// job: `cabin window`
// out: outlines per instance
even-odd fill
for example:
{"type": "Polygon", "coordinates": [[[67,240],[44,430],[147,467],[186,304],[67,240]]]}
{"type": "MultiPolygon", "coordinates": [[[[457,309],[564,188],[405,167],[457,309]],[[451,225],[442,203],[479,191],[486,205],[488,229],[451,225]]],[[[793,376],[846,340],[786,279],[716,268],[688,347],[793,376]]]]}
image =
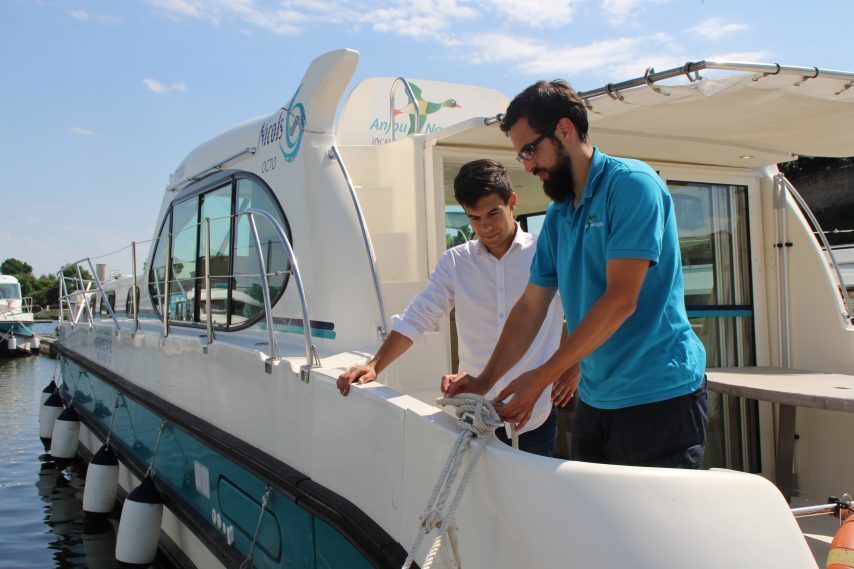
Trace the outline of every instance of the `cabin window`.
{"type": "Polygon", "coordinates": [[[154,244],[154,255],[151,261],[148,279],[149,293],[152,300],[152,305],[158,314],[163,314],[165,289],[166,267],[166,251],[168,244],[168,235],[171,230],[171,209],[167,214],[165,219],[162,225],[160,234],[157,240],[154,244]]]}
{"type": "MultiPolygon", "coordinates": [[[[707,367],[755,366],[755,347],[746,186],[695,182],[667,181],[673,200],[682,257],[685,305],[692,327],[705,346],[707,357],[707,367]]],[[[720,393],[709,392],[710,419],[705,464],[709,467],[724,467],[752,471],[759,471],[757,415],[755,403],[749,404],[736,398],[725,398],[720,393]]]]}
{"type": "Polygon", "coordinates": [[[134,316],[138,310],[139,298],[139,289],[137,286],[136,291],[136,305],[134,305],[133,298],[133,288],[129,288],[126,299],[125,308],[126,313],[129,318],[134,316]]]}
{"type": "Polygon", "coordinates": [[[100,302],[99,314],[103,317],[109,316],[109,307],[114,309],[115,305],[115,291],[110,291],[106,293],[106,302],[104,302],[102,298],[100,302]]]}
{"type": "Polygon", "coordinates": [[[201,218],[202,222],[199,233],[199,257],[197,261],[200,276],[199,289],[199,320],[206,321],[207,292],[205,278],[205,250],[206,241],[204,220],[209,218],[211,289],[211,307],[212,321],[215,325],[228,326],[228,300],[231,250],[232,204],[232,187],[229,185],[202,195],[202,209],[201,218]]]}
{"type": "MultiPolygon", "coordinates": [[[[171,323],[198,326],[204,326],[208,318],[208,295],[205,270],[206,243],[205,220],[209,220],[210,244],[210,314],[213,325],[221,329],[237,329],[251,325],[262,317],[264,309],[262,282],[259,269],[258,250],[247,216],[239,214],[249,208],[269,212],[282,226],[289,236],[289,229],[281,209],[264,183],[247,174],[235,174],[208,189],[190,190],[188,198],[175,200],[167,215],[156,243],[149,273],[149,289],[156,312],[161,316],[165,307],[171,323]],[[171,233],[171,256],[168,303],[164,301],[166,269],[166,236],[171,233]]],[[[268,277],[271,301],[274,305],[283,292],[287,282],[289,266],[286,252],[278,233],[266,218],[255,217],[268,277]]]]}
{"type": "MultiPolygon", "coordinates": [[[[235,235],[234,258],[234,271],[232,300],[234,304],[232,315],[232,322],[237,325],[256,318],[263,312],[263,300],[262,283],[259,273],[258,251],[247,215],[238,217],[235,235]]],[[[267,271],[271,298],[276,298],[284,288],[289,267],[287,255],[278,233],[266,219],[256,217],[258,235],[267,271]]],[[[258,209],[269,212],[274,212],[278,209],[271,197],[256,181],[249,179],[237,179],[237,211],[244,211],[248,209],[258,209]]]]}
{"type": "Polygon", "coordinates": [[[172,224],[172,260],[170,276],[169,303],[168,307],[170,322],[195,322],[195,296],[197,245],[199,231],[198,198],[193,198],[177,204],[173,207],[172,224]]]}
{"type": "Polygon", "coordinates": [[[20,288],[19,284],[15,283],[0,283],[0,299],[11,300],[9,299],[20,300],[21,296],[20,288]]]}

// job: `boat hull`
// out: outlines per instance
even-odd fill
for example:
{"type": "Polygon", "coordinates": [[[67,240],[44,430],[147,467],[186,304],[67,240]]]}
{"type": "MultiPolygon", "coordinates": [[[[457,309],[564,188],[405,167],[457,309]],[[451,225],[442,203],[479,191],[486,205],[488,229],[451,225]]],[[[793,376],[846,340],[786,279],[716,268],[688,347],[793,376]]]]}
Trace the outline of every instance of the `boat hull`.
{"type": "Polygon", "coordinates": [[[87,454],[93,453],[103,443],[112,422],[111,443],[126,474],[119,479],[127,493],[152,463],[158,489],[163,494],[166,507],[183,532],[189,530],[205,549],[193,556],[193,548],[182,547],[196,566],[207,567],[212,557],[226,567],[237,567],[252,552],[254,567],[315,567],[334,566],[360,568],[400,565],[402,548],[377,543],[364,536],[364,522],[351,504],[329,492],[288,466],[256,450],[252,446],[185,412],[80,355],[60,347],[63,382],[61,392],[65,400],[72,400],[85,425],[81,442],[87,454]],[[268,486],[272,491],[262,515],[262,504],[268,486]],[[161,425],[165,425],[158,445],[157,440],[161,425]]]}

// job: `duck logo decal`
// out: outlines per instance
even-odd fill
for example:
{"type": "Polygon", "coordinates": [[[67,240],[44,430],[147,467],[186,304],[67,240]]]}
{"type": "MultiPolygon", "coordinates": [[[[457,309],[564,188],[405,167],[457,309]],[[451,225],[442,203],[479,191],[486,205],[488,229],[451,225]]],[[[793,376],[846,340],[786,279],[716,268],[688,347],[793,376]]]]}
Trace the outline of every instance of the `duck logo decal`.
{"type": "Polygon", "coordinates": [[[417,105],[417,115],[411,102],[408,103],[399,109],[395,109],[394,114],[396,116],[406,113],[409,115],[410,123],[407,135],[423,131],[426,124],[428,116],[444,108],[462,108],[453,98],[440,102],[432,102],[423,98],[421,87],[409,81],[409,85],[415,97],[417,105]],[[416,127],[420,124],[420,128],[416,127]]]}

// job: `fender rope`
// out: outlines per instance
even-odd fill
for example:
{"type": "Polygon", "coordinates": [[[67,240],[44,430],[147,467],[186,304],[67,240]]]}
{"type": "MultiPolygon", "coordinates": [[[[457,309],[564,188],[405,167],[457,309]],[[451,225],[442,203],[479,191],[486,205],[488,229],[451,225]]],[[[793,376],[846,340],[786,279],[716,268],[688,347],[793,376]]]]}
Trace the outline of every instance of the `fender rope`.
{"type": "MultiPolygon", "coordinates": [[[[434,530],[438,532],[422,564],[422,569],[430,569],[438,556],[442,555],[446,567],[461,568],[461,562],[458,548],[457,529],[454,517],[464,491],[487,441],[481,439],[480,444],[472,444],[474,452],[464,474],[458,484],[453,499],[445,512],[445,505],[458,476],[465,453],[474,438],[482,439],[493,435],[496,428],[503,426],[503,422],[497,413],[491,401],[483,396],[467,393],[463,393],[451,398],[439,398],[436,403],[441,406],[452,406],[458,419],[458,425],[462,428],[434,487],[426,508],[419,518],[419,533],[401,569],[410,569],[424,538],[434,530]],[[449,547],[453,557],[449,562],[446,556],[446,551],[449,547]]],[[[513,427],[514,448],[518,448],[518,437],[513,427]]]]}

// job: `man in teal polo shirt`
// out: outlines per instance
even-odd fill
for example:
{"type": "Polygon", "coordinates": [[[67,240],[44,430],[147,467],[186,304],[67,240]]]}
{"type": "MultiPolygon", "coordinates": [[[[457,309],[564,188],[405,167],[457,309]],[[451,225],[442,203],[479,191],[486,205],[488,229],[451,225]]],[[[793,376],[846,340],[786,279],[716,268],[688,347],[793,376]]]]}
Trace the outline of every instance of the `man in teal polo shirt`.
{"type": "Polygon", "coordinates": [[[497,397],[501,417],[522,427],[528,420],[534,402],[555,376],[581,362],[580,400],[572,429],[571,459],[591,462],[689,468],[699,468],[703,456],[707,418],[704,347],[690,327],[684,305],[681,261],[673,204],[667,188],[656,172],[643,162],[609,157],[587,142],[588,123],[585,104],[565,81],[537,82],[513,99],[500,125],[509,137],[527,171],[541,178],[545,193],[552,199],[538,243],[527,288],[511,312],[489,362],[479,376],[461,375],[443,376],[442,389],[448,395],[466,391],[484,394],[525,352],[542,324],[547,306],[558,289],[562,296],[569,337],[546,363],[514,379],[497,397]]]}

